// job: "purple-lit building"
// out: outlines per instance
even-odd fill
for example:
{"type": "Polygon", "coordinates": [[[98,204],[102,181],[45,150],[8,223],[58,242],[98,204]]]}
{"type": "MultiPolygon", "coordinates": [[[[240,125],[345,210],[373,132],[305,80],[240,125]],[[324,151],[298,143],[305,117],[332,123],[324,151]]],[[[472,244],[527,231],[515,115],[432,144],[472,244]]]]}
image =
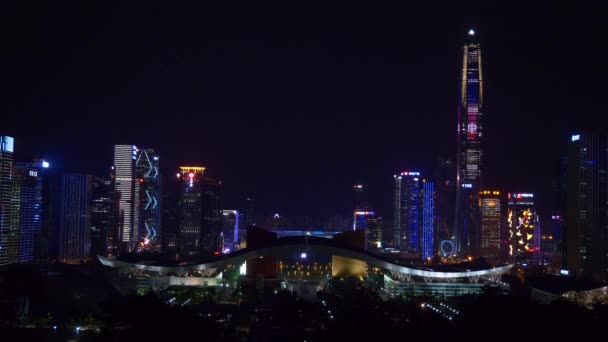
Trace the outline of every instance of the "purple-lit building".
{"type": "Polygon", "coordinates": [[[469,30],[467,40],[463,48],[463,58],[460,85],[460,97],[458,109],[457,174],[457,190],[455,224],[454,234],[456,251],[460,253],[471,249],[471,239],[474,228],[475,205],[478,194],[483,188],[483,96],[483,85],[481,49],[474,30],[469,30]]]}

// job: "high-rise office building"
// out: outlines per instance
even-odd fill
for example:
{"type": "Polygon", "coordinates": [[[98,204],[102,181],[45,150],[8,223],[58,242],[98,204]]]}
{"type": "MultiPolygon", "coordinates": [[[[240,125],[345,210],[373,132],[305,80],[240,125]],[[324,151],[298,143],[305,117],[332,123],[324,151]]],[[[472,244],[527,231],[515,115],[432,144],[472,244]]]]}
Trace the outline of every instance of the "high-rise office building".
{"type": "Polygon", "coordinates": [[[180,179],[180,195],[179,218],[179,246],[182,253],[195,253],[199,251],[201,247],[201,235],[203,211],[203,181],[204,167],[196,167],[182,166],[176,176],[180,179]]]}
{"type": "Polygon", "coordinates": [[[160,203],[161,179],[159,169],[159,155],[152,149],[137,149],[137,157],[135,161],[135,175],[137,180],[135,183],[135,188],[136,200],[133,202],[136,207],[136,218],[137,236],[135,239],[139,249],[159,251],[161,245],[160,241],[161,237],[161,207],[160,203]]]}
{"type": "Polygon", "coordinates": [[[43,181],[44,171],[49,167],[49,163],[43,160],[36,160],[32,162],[20,162],[14,163],[12,176],[13,188],[13,198],[16,210],[14,213],[15,222],[18,233],[18,258],[17,262],[29,262],[34,260],[35,251],[39,243],[39,236],[41,232],[43,208],[43,181]]]}
{"type": "Polygon", "coordinates": [[[439,158],[437,162],[434,172],[433,180],[435,184],[436,199],[435,204],[436,231],[435,238],[435,245],[438,247],[441,241],[452,240],[453,236],[454,218],[454,203],[456,187],[456,170],[455,163],[449,159],[439,158]]]}
{"type": "Polygon", "coordinates": [[[434,236],[435,232],[435,187],[434,182],[423,180],[422,185],[422,210],[421,241],[421,256],[422,260],[427,260],[435,254],[434,236]]]}
{"type": "Polygon", "coordinates": [[[367,223],[370,218],[375,217],[375,212],[371,211],[366,211],[360,210],[354,212],[354,217],[353,230],[366,230],[367,228],[367,223]]]}
{"type": "Polygon", "coordinates": [[[374,215],[374,214],[369,207],[369,205],[364,197],[364,188],[362,184],[354,184],[353,221],[353,230],[366,229],[366,219],[368,215],[374,215]]]}
{"type": "Polygon", "coordinates": [[[463,57],[462,72],[460,82],[460,96],[458,110],[457,161],[456,209],[454,234],[456,251],[461,252],[470,248],[475,213],[476,198],[483,185],[483,107],[483,83],[481,50],[474,30],[469,30],[467,40],[463,48],[463,57]]]}
{"type": "Polygon", "coordinates": [[[372,215],[368,215],[366,218],[366,234],[367,248],[371,250],[376,249],[382,248],[383,228],[383,224],[382,217],[377,216],[375,213],[372,215]]]}
{"type": "Polygon", "coordinates": [[[135,171],[135,161],[137,157],[137,147],[134,145],[114,145],[114,162],[115,184],[115,190],[120,193],[119,208],[119,241],[124,245],[120,248],[132,249],[133,235],[136,230],[134,223],[135,218],[134,211],[135,191],[134,187],[135,171]]]}
{"type": "Polygon", "coordinates": [[[176,252],[180,247],[179,243],[180,231],[180,224],[179,220],[180,216],[180,210],[182,195],[182,184],[181,173],[178,172],[174,177],[168,177],[163,179],[162,185],[163,189],[162,194],[162,203],[161,214],[163,234],[162,243],[164,253],[165,252],[176,252]]]}
{"type": "Polygon", "coordinates": [[[77,263],[82,261],[90,256],[91,214],[92,184],[92,177],[89,175],[75,174],[64,174],[62,184],[62,195],[60,219],[59,244],[59,261],[65,263],[77,263]]]}
{"type": "Polygon", "coordinates": [[[13,164],[14,138],[7,136],[0,136],[0,266],[9,264],[9,260],[14,259],[10,254],[8,246],[14,237],[14,224],[11,211],[13,207],[12,202],[12,178],[11,176],[13,164]]]}
{"type": "Polygon", "coordinates": [[[566,260],[568,269],[574,271],[576,275],[603,281],[608,280],[608,180],[606,175],[608,166],[608,138],[602,134],[586,132],[571,135],[568,152],[568,206],[566,218],[566,239],[567,243],[566,260]]]}
{"type": "Polygon", "coordinates": [[[207,253],[222,253],[224,240],[222,229],[223,231],[221,204],[221,181],[205,177],[202,180],[202,215],[201,238],[201,251],[207,253]]]}
{"type": "MultiPolygon", "coordinates": [[[[549,241],[552,248],[552,255],[551,259],[554,266],[566,267],[565,256],[567,244],[565,240],[566,238],[564,220],[567,211],[568,203],[568,157],[564,156],[554,162],[553,169],[553,178],[552,211],[550,224],[551,228],[547,234],[543,233],[544,235],[553,237],[549,241]]],[[[546,254],[549,250],[543,249],[543,254],[546,254]]]]}
{"type": "Polygon", "coordinates": [[[227,252],[232,251],[236,245],[238,245],[239,237],[238,239],[239,231],[239,221],[240,217],[238,210],[222,210],[223,222],[223,227],[224,249],[227,252]]]}
{"type": "Polygon", "coordinates": [[[91,226],[91,256],[101,255],[106,256],[115,254],[115,240],[118,234],[118,203],[116,193],[114,190],[113,178],[109,175],[104,177],[93,177],[92,184],[91,226]]]}
{"type": "Polygon", "coordinates": [[[540,229],[534,201],[534,194],[530,193],[507,193],[507,226],[509,237],[508,253],[510,258],[516,260],[531,260],[535,259],[535,252],[540,252],[540,229]]]}
{"type": "Polygon", "coordinates": [[[420,199],[421,183],[420,172],[405,171],[400,174],[394,176],[395,185],[394,192],[394,245],[402,250],[414,253],[419,252],[420,236],[420,199]]]}
{"type": "Polygon", "coordinates": [[[115,189],[119,194],[119,238],[124,248],[131,251],[154,250],[160,250],[161,213],[160,192],[161,186],[159,168],[159,155],[152,149],[141,149],[134,145],[114,145],[114,159],[115,189]]]}
{"type": "Polygon", "coordinates": [[[354,212],[354,217],[353,230],[365,230],[366,248],[371,249],[382,248],[382,221],[380,217],[378,217],[374,211],[370,211],[359,209],[354,212]]]}
{"type": "Polygon", "coordinates": [[[484,190],[479,192],[479,196],[480,220],[480,232],[479,239],[480,251],[475,254],[485,258],[488,262],[495,263],[501,259],[501,236],[502,214],[501,195],[500,191],[492,190],[484,190]]]}

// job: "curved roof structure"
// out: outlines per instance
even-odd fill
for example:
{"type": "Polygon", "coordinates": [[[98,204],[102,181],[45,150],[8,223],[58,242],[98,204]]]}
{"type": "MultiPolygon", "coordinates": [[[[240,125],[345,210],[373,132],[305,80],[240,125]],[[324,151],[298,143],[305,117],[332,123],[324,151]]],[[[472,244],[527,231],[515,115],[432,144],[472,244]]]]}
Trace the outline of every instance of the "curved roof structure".
{"type": "Polygon", "coordinates": [[[350,258],[362,261],[370,265],[408,276],[415,276],[429,278],[450,279],[476,277],[489,277],[499,275],[508,271],[514,265],[507,265],[483,270],[465,271],[438,271],[402,265],[382,259],[365,251],[341,246],[328,239],[305,237],[287,238],[280,239],[274,244],[264,247],[253,249],[247,249],[230,254],[223,258],[189,265],[168,266],[158,265],[148,265],[141,263],[131,263],[108,258],[101,256],[97,256],[101,263],[107,266],[117,268],[128,268],[143,271],[157,272],[163,274],[171,273],[198,272],[225,267],[229,265],[241,264],[247,260],[270,255],[292,254],[295,250],[310,253],[322,253],[350,258]]]}

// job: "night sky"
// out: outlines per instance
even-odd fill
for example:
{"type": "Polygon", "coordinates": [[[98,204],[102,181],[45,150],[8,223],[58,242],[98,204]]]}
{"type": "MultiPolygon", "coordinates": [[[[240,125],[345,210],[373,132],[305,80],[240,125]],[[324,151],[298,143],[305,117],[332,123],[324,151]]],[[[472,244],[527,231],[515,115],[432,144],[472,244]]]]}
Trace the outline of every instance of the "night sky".
{"type": "Polygon", "coordinates": [[[170,176],[179,164],[204,164],[210,175],[224,180],[226,207],[237,206],[239,196],[254,195],[259,211],[318,216],[349,212],[352,204],[352,187],[357,181],[366,185],[379,212],[391,217],[393,173],[408,168],[431,174],[438,157],[452,157],[456,150],[456,126],[461,48],[469,28],[476,29],[483,49],[486,183],[503,190],[538,192],[542,208],[549,208],[553,162],[565,153],[569,133],[582,128],[605,129],[608,51],[606,41],[608,26],[604,9],[571,4],[556,8],[556,1],[533,7],[506,1],[502,7],[488,7],[457,1],[458,5],[403,5],[399,7],[314,4],[303,2],[265,6],[216,1],[214,5],[181,6],[171,3],[160,5],[150,1],[119,3],[78,1],[70,2],[15,2],[0,4],[2,45],[0,81],[2,85],[0,133],[15,137],[16,160],[44,156],[69,171],[102,174],[111,164],[114,143],[130,143],[159,150],[163,171],[170,176]]]}

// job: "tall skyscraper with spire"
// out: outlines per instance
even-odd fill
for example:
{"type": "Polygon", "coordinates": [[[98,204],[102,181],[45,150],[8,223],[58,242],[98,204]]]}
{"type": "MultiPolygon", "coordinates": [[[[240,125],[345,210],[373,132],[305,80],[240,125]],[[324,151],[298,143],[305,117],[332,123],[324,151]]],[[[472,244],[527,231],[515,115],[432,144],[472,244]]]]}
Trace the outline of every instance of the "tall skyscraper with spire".
{"type": "Polygon", "coordinates": [[[454,236],[456,251],[461,253],[471,248],[471,235],[474,234],[473,230],[474,216],[476,197],[483,186],[483,85],[481,47],[477,40],[475,31],[471,29],[468,33],[466,42],[463,48],[463,58],[458,111],[457,160],[457,186],[456,215],[454,236]]]}

